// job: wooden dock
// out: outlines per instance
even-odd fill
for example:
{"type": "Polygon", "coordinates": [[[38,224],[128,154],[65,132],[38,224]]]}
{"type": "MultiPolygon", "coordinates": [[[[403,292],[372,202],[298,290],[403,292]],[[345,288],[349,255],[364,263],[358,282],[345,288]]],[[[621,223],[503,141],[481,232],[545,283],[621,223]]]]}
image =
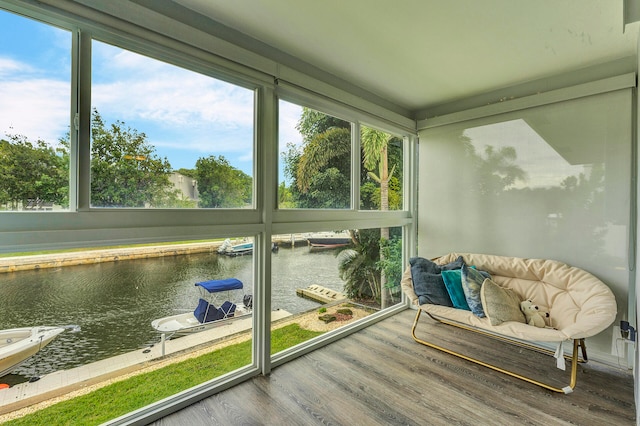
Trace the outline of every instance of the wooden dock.
{"type": "Polygon", "coordinates": [[[312,285],[304,289],[296,289],[296,293],[298,296],[306,298],[323,304],[328,303],[339,301],[347,299],[347,298],[343,293],[329,289],[319,285],[312,285]]]}

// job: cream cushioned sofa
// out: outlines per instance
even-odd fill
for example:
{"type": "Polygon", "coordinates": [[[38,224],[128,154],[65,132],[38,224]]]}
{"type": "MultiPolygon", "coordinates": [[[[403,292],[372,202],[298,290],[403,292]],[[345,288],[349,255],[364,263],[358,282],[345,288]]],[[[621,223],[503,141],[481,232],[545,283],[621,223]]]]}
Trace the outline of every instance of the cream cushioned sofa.
{"type": "Polygon", "coordinates": [[[609,327],[616,318],[617,308],[614,295],[604,283],[587,271],[553,260],[520,258],[481,254],[461,253],[450,253],[432,261],[439,265],[450,264],[461,256],[466,264],[475,266],[476,270],[488,272],[495,283],[504,288],[512,289],[521,300],[531,300],[550,315],[548,327],[540,328],[518,321],[508,321],[493,326],[487,317],[482,318],[467,310],[429,303],[421,303],[414,289],[410,266],[406,269],[401,284],[403,291],[412,303],[419,308],[412,329],[413,338],[420,343],[460,356],[438,346],[417,338],[415,332],[421,312],[425,312],[435,320],[509,339],[515,342],[558,342],[559,368],[563,361],[562,343],[573,340],[572,373],[569,387],[557,388],[473,359],[469,360],[533,383],[557,392],[568,393],[575,387],[579,347],[582,351],[582,362],[587,360],[584,339],[595,335],[609,327]]]}

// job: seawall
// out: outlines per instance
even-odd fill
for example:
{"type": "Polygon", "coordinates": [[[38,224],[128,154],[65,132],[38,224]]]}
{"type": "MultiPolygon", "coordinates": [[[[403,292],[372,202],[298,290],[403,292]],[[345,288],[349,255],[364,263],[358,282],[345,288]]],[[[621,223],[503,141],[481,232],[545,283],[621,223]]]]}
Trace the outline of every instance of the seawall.
{"type": "Polygon", "coordinates": [[[18,271],[44,269],[107,262],[114,262],[122,260],[128,260],[183,255],[216,251],[223,242],[214,242],[179,244],[156,246],[133,247],[112,249],[79,251],[75,252],[66,252],[38,255],[34,255],[0,258],[0,274],[18,271]]]}
{"type": "MultiPolygon", "coordinates": [[[[55,268],[78,265],[128,260],[193,254],[198,253],[215,252],[223,242],[219,241],[177,244],[154,246],[144,246],[108,249],[83,250],[37,255],[17,256],[0,258],[0,274],[19,271],[55,268]]],[[[307,245],[306,235],[300,234],[288,234],[280,236],[274,236],[272,242],[284,247],[307,245]]],[[[243,241],[231,239],[234,245],[243,241]]]]}

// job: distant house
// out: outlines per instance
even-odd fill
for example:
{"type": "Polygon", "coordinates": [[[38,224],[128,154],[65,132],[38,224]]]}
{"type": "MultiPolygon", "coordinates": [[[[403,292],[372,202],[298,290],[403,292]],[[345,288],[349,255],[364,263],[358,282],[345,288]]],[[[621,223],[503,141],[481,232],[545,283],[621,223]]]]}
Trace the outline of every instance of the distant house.
{"type": "Polygon", "coordinates": [[[192,178],[176,172],[170,173],[169,179],[176,189],[178,189],[184,199],[187,199],[198,202],[198,194],[197,181],[192,178]]]}

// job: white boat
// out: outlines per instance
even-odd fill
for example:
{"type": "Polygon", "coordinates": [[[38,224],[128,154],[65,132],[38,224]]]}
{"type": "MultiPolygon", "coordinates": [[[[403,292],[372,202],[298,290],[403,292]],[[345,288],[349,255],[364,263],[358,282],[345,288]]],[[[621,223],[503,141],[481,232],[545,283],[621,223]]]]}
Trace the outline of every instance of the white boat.
{"type": "Polygon", "coordinates": [[[309,247],[313,249],[329,249],[348,246],[353,243],[351,236],[348,232],[342,231],[343,232],[321,233],[310,234],[307,238],[309,247]]]}
{"type": "Polygon", "coordinates": [[[38,327],[29,327],[0,330],[0,377],[8,374],[37,353],[66,329],[63,327],[50,327],[40,326],[38,327]]]}
{"type": "Polygon", "coordinates": [[[199,332],[230,323],[242,318],[246,318],[252,314],[252,295],[244,295],[242,282],[234,278],[229,279],[213,280],[196,283],[205,298],[201,297],[194,311],[153,320],[151,324],[157,331],[171,335],[185,335],[199,332]],[[229,300],[231,292],[240,293],[243,301],[236,304],[229,300]],[[215,304],[223,301],[219,307],[215,304]]]}
{"type": "MultiPolygon", "coordinates": [[[[251,254],[253,253],[253,242],[248,242],[237,244],[232,244],[230,239],[226,239],[219,247],[217,251],[219,254],[223,254],[229,256],[241,256],[251,254]]],[[[272,243],[272,251],[275,252],[278,250],[278,246],[276,243],[272,243]]]]}

